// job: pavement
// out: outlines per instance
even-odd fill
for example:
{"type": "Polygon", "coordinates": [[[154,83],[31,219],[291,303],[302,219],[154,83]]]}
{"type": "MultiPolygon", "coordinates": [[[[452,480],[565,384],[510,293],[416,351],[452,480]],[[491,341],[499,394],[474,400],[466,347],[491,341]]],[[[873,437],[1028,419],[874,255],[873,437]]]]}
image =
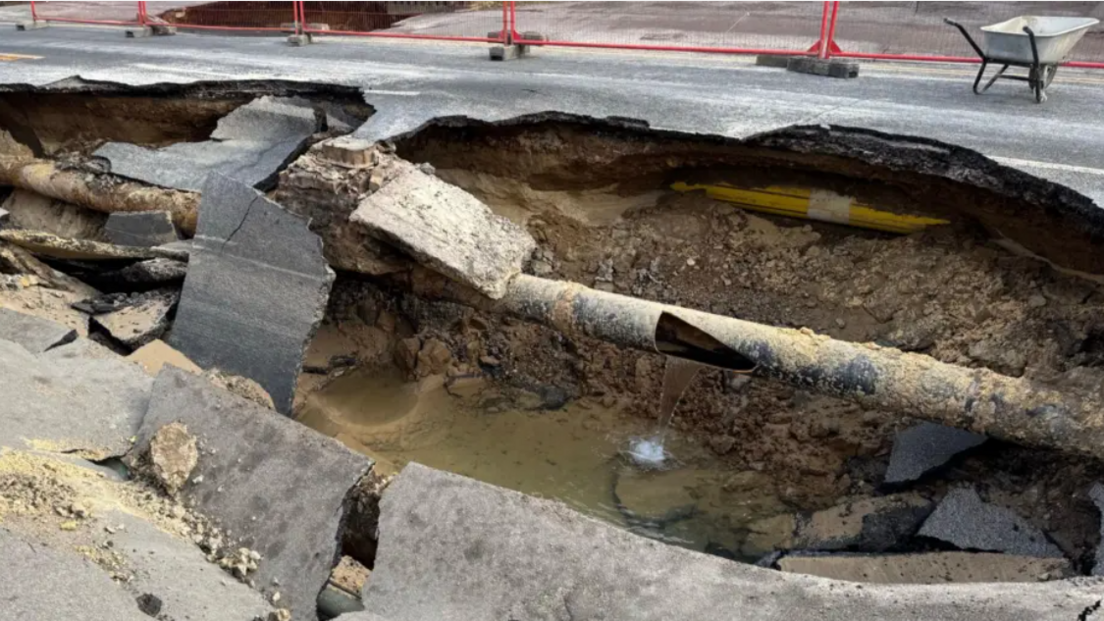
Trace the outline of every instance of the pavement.
{"type": "Polygon", "coordinates": [[[359,87],[376,112],[354,135],[373,140],[406,134],[441,116],[500,121],[531,114],[555,112],[601,118],[613,116],[643,120],[656,129],[744,138],[793,125],[847,126],[935,139],[974,149],[1001,163],[1070,187],[1104,206],[1104,170],[1098,153],[1104,141],[1104,72],[1063,68],[1049,90],[1050,101],[1036,105],[1022,84],[1001,82],[980,98],[970,91],[974,68],[954,65],[866,63],[858,79],[838,80],[754,66],[749,58],[723,55],[619,52],[542,48],[520,61],[489,62],[485,45],[320,36],[316,44],[297,48],[287,46],[282,38],[183,33],[172,37],[125,39],[119,28],[53,26],[40,30],[7,34],[0,43],[0,59],[10,54],[15,59],[0,63],[0,86],[72,86],[71,78],[135,85],[244,80],[281,80],[325,82],[359,87]]]}

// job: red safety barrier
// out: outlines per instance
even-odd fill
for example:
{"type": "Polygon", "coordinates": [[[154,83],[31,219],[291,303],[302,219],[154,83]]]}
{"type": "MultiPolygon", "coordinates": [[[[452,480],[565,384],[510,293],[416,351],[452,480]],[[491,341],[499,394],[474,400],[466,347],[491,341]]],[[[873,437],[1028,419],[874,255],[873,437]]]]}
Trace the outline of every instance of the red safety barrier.
{"type": "Polygon", "coordinates": [[[254,31],[259,32],[295,32],[298,19],[298,2],[293,0],[281,1],[249,1],[181,2],[155,0],[146,2],[146,13],[152,22],[168,24],[186,30],[254,31]]]}
{"type": "Polygon", "coordinates": [[[30,3],[33,21],[87,24],[133,26],[141,24],[140,2],[75,2],[53,1],[39,1],[30,3]]]}
{"type": "Polygon", "coordinates": [[[424,2],[384,2],[304,1],[299,3],[301,7],[303,31],[312,34],[322,34],[457,41],[488,42],[503,42],[506,32],[506,3],[494,3],[492,7],[480,8],[477,3],[428,1],[424,2]]]}

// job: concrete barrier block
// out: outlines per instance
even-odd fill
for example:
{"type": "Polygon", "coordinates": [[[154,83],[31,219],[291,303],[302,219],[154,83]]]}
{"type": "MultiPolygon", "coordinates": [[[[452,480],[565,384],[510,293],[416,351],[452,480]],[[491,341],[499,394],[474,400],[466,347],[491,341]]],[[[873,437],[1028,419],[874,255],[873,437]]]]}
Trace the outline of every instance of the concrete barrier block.
{"type": "Polygon", "coordinates": [[[27,22],[20,22],[16,24],[16,30],[21,31],[34,30],[46,28],[48,27],[48,23],[44,21],[31,21],[27,22]]]}
{"type": "Polygon", "coordinates": [[[798,56],[800,57],[790,57],[787,62],[787,71],[837,78],[856,78],[859,74],[859,66],[857,62],[838,59],[823,59],[812,57],[798,56]]]}

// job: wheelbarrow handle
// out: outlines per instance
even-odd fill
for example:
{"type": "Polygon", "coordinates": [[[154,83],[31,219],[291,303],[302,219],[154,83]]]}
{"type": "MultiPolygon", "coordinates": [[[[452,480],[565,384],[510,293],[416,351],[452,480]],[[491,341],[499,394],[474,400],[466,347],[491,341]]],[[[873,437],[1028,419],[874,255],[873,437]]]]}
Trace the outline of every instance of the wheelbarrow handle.
{"type": "Polygon", "coordinates": [[[1034,64],[1037,69],[1039,65],[1039,61],[1037,49],[1036,40],[1035,34],[1031,28],[1027,26],[1024,26],[1022,31],[1028,35],[1033,55],[1034,64]]]}
{"type": "Polygon", "coordinates": [[[975,42],[966,29],[959,23],[948,18],[944,18],[943,21],[947,24],[955,27],[960,30],[960,31],[977,54],[984,62],[985,56],[980,47],[975,42]]]}

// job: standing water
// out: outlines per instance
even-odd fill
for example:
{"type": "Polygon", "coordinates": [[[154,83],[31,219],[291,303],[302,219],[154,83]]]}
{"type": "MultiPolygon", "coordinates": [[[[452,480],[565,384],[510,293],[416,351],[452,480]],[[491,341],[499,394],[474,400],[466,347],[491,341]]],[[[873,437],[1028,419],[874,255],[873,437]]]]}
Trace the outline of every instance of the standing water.
{"type": "Polygon", "coordinates": [[[695,372],[680,363],[668,366],[661,435],[656,432],[656,422],[625,412],[625,404],[582,398],[556,409],[547,409],[537,393],[474,379],[445,380],[437,376],[406,383],[395,369],[357,369],[309,396],[298,417],[304,423],[377,460],[377,469],[388,474],[413,461],[540,497],[556,499],[583,513],[652,538],[698,550],[726,551],[737,555],[749,523],[787,510],[775,494],[772,479],[761,472],[736,470],[698,438],[668,427],[671,410],[695,372]],[[658,436],[657,445],[679,458],[666,460],[663,468],[645,470],[626,458],[625,449],[637,438],[658,436]]]}
{"type": "Polygon", "coordinates": [[[657,429],[651,437],[634,439],[630,445],[628,454],[636,464],[644,468],[662,468],[670,455],[663,444],[674,415],[675,409],[682,395],[703,365],[686,359],[667,357],[665,367],[657,429]]]}

